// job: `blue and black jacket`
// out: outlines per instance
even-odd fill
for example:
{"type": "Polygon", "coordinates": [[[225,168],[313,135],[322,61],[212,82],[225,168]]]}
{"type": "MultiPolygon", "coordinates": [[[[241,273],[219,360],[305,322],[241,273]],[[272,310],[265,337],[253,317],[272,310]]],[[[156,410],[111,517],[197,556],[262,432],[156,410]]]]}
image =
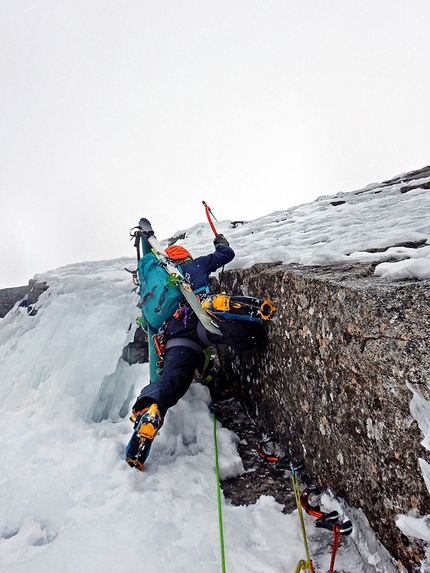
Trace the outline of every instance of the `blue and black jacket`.
{"type": "MultiPolygon", "coordinates": [[[[190,283],[194,291],[202,289],[208,285],[209,275],[233,260],[235,254],[231,246],[219,245],[214,253],[204,256],[198,257],[185,263],[181,263],[181,268],[185,277],[190,283]]],[[[172,318],[169,323],[166,332],[167,338],[182,337],[188,337],[195,338],[198,320],[193,313],[188,319],[184,321],[184,317],[172,318]]]]}

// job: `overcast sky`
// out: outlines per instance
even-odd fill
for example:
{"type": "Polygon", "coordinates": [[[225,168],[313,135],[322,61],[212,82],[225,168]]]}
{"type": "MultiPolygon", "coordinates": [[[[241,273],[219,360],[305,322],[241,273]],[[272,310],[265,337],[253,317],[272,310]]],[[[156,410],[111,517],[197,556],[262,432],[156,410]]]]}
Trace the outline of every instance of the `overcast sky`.
{"type": "Polygon", "coordinates": [[[0,0],[0,91],[1,113],[0,150],[0,288],[25,284],[34,274],[75,262],[135,256],[127,232],[145,215],[151,220],[160,240],[205,219],[201,200],[206,200],[218,219],[251,219],[341,191],[349,191],[430,164],[430,1],[421,0],[0,0]]]}

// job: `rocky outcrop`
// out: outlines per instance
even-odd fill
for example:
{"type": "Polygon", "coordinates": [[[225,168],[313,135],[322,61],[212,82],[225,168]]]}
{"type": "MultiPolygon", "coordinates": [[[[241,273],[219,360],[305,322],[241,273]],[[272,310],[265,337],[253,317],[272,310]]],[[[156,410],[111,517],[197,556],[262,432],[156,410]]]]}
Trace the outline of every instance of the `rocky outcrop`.
{"type": "Polygon", "coordinates": [[[4,318],[5,315],[12,309],[16,302],[23,299],[27,295],[28,291],[28,286],[23,286],[21,287],[17,287],[2,289],[0,291],[0,318],[4,318]]]}
{"type": "Polygon", "coordinates": [[[291,455],[304,457],[308,472],[321,489],[330,488],[352,506],[362,509],[380,540],[395,558],[411,571],[422,557],[420,546],[403,535],[395,524],[396,515],[415,509],[424,514],[430,514],[430,497],[419,467],[418,458],[430,459],[428,453],[421,445],[422,435],[410,411],[411,394],[407,382],[429,398],[430,354],[428,345],[430,296],[429,281],[411,281],[391,282],[373,276],[373,265],[322,267],[302,267],[274,263],[225,273],[226,291],[237,294],[251,294],[272,299],[277,305],[276,317],[268,326],[268,342],[264,351],[237,355],[229,350],[223,359],[232,367],[243,400],[255,419],[267,433],[272,433],[291,448],[291,455]]]}
{"type": "Polygon", "coordinates": [[[0,290],[0,318],[3,318],[13,307],[18,301],[21,301],[21,306],[27,307],[29,315],[37,313],[33,307],[33,306],[37,301],[39,297],[48,287],[46,282],[38,282],[34,280],[30,280],[27,286],[9,288],[0,290]]]}
{"type": "Polygon", "coordinates": [[[135,331],[133,341],[128,344],[123,350],[122,355],[122,359],[126,361],[130,365],[138,363],[145,363],[149,361],[148,352],[148,340],[146,332],[141,327],[137,327],[135,331]]]}

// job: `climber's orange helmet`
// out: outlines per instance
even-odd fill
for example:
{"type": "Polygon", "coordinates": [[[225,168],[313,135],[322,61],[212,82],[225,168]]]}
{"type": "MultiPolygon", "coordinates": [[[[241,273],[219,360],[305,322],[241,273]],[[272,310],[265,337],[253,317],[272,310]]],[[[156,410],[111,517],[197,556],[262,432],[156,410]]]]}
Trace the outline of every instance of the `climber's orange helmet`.
{"type": "Polygon", "coordinates": [[[170,258],[177,261],[182,261],[186,259],[191,259],[193,258],[191,254],[183,247],[179,245],[173,245],[166,248],[165,251],[169,258],[170,258]]]}

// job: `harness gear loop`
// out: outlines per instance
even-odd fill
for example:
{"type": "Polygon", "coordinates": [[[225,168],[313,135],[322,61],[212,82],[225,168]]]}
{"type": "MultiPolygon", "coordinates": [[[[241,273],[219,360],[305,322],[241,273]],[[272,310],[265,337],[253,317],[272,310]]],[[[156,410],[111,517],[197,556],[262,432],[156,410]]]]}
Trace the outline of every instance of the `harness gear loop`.
{"type": "Polygon", "coordinates": [[[264,460],[273,463],[279,462],[279,457],[275,452],[269,453],[265,451],[264,446],[268,444],[276,444],[277,440],[270,436],[259,442],[256,448],[257,454],[264,460]]]}

